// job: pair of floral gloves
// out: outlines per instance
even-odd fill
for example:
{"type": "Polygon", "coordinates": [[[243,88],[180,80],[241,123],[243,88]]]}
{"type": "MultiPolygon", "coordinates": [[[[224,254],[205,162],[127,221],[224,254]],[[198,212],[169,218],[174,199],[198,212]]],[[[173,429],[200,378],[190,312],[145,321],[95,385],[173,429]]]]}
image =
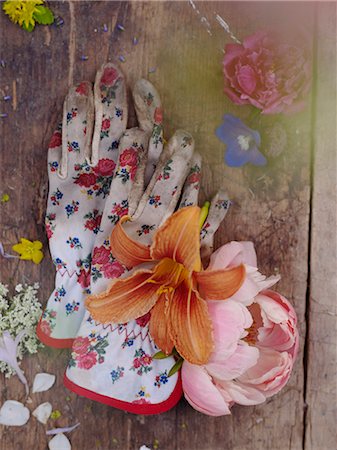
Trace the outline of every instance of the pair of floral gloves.
{"type": "MultiPolygon", "coordinates": [[[[179,401],[182,391],[179,370],[185,352],[192,362],[203,358],[202,353],[210,350],[202,341],[211,331],[205,315],[205,304],[193,300],[193,296],[198,296],[188,278],[192,270],[200,274],[197,282],[202,288],[203,282],[201,260],[197,265],[189,260],[189,251],[195,240],[188,233],[197,233],[198,248],[192,249],[206,258],[210,255],[214,234],[227,211],[229,203],[224,193],[218,193],[211,203],[208,215],[197,207],[201,162],[200,156],[194,152],[193,136],[184,131],[177,131],[164,147],[163,142],[162,113],[160,98],[152,84],[142,78],[134,85],[133,96],[139,127],[127,129],[127,104],[125,79],[119,68],[108,62],[97,74],[95,84],[84,82],[71,89],[64,103],[62,124],[51,139],[48,156],[49,190],[46,224],[51,254],[56,268],[55,288],[49,299],[36,331],[40,340],[50,346],[60,348],[72,347],[72,352],[64,380],[66,386],[78,394],[127,411],[142,414],[154,414],[170,409],[179,401]],[[205,335],[193,336],[189,331],[198,329],[199,324],[205,335]],[[181,307],[187,310],[187,316],[178,312],[181,307]],[[185,296],[181,286],[190,287],[185,296]],[[181,297],[181,301],[172,301],[173,295],[181,297]]],[[[236,284],[235,291],[242,282],[242,272],[230,273],[236,284]]]]}

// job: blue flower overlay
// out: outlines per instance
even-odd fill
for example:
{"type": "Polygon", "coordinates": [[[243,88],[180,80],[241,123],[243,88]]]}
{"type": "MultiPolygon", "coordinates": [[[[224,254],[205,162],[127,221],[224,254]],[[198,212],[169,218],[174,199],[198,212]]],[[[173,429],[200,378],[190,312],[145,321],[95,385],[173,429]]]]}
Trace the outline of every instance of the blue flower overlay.
{"type": "Polygon", "coordinates": [[[261,140],[259,132],[248,127],[238,118],[230,114],[224,114],[224,123],[216,129],[216,135],[220,140],[226,144],[225,162],[228,166],[235,167],[240,167],[247,163],[259,166],[266,165],[267,160],[259,150],[261,140]]]}

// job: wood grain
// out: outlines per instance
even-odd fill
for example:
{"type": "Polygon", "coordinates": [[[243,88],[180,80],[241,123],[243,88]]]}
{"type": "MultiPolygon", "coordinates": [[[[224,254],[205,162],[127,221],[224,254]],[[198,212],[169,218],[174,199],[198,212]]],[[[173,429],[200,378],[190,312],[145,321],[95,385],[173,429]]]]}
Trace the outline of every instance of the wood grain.
{"type": "Polygon", "coordinates": [[[316,111],[314,125],[314,157],[313,180],[311,241],[310,282],[310,294],[308,306],[307,373],[306,402],[307,406],[305,450],[330,450],[336,447],[337,438],[336,427],[336,337],[336,288],[337,284],[336,269],[337,244],[336,240],[337,220],[336,206],[337,202],[336,131],[336,74],[331,68],[332,63],[336,64],[336,3],[321,5],[318,10],[317,31],[317,56],[316,111]]]}
{"type": "MultiPolygon", "coordinates": [[[[308,266],[311,158],[313,112],[309,102],[305,111],[292,117],[263,117],[257,121],[256,128],[269,128],[278,121],[287,134],[287,146],[281,154],[275,154],[267,148],[269,163],[265,168],[246,167],[232,170],[223,163],[224,145],[215,138],[214,130],[220,124],[224,113],[229,112],[248,119],[249,107],[236,107],[222,94],[223,84],[221,69],[222,49],[231,39],[214,21],[215,11],[229,22],[234,33],[241,38],[261,28],[278,29],[284,37],[297,30],[299,21],[305,23],[308,35],[306,44],[310,52],[314,41],[314,5],[307,3],[299,4],[240,2],[198,2],[201,13],[209,18],[212,26],[211,36],[188,2],[62,2],[54,1],[51,5],[55,13],[64,19],[63,27],[39,27],[31,34],[24,32],[0,14],[1,56],[7,63],[5,70],[0,68],[0,91],[6,93],[16,92],[16,101],[11,105],[1,105],[10,116],[0,122],[1,131],[0,152],[1,190],[10,194],[12,200],[0,208],[0,238],[7,249],[22,236],[46,241],[42,224],[47,187],[46,150],[48,140],[56,124],[68,86],[83,79],[93,80],[96,70],[106,60],[117,61],[121,55],[125,57],[123,68],[131,85],[141,76],[149,78],[160,91],[165,109],[165,130],[168,138],[176,128],[185,128],[193,134],[204,159],[202,198],[208,198],[220,187],[226,187],[235,204],[217,236],[217,245],[233,240],[254,240],[261,268],[268,275],[275,269],[283,275],[278,289],[294,303],[298,314],[301,333],[301,352],[290,382],[282,392],[259,407],[234,407],[232,416],[217,418],[206,417],[193,410],[183,399],[173,411],[154,417],[134,416],[76,396],[62,387],[62,376],[68,357],[68,351],[44,349],[37,356],[26,358],[23,366],[30,381],[39,370],[57,374],[57,385],[50,392],[34,395],[32,409],[42,401],[50,401],[55,409],[62,411],[62,417],[49,423],[48,428],[81,422],[81,427],[70,435],[74,450],[138,450],[142,444],[164,450],[267,450],[302,449],[304,430],[304,379],[303,354],[308,266]],[[115,30],[116,23],[122,23],[126,31],[115,30]],[[138,45],[132,44],[133,36],[139,39],[138,45]],[[87,61],[81,61],[81,55],[89,56],[87,61]],[[108,32],[103,32],[103,24],[108,25],[108,32]]],[[[48,255],[40,266],[11,260],[1,260],[0,279],[11,284],[24,281],[40,281],[41,302],[46,301],[53,286],[54,270],[48,255]]],[[[0,450],[44,450],[47,445],[44,427],[32,418],[26,426],[18,429],[0,427],[0,450]]],[[[23,388],[14,377],[8,381],[1,377],[1,399],[24,400],[23,388]]],[[[314,438],[307,443],[309,449],[329,449],[330,441],[318,441],[318,427],[314,438]]],[[[316,390],[318,373],[312,369],[308,393],[316,390]]],[[[316,281],[316,289],[312,283],[312,299],[318,299],[319,285],[316,281]]],[[[318,411],[308,416],[312,422],[317,420],[318,411]]],[[[134,114],[131,108],[130,125],[134,123],[134,114]]],[[[320,396],[323,409],[327,398],[320,396]]],[[[319,345],[317,340],[315,354],[322,349],[319,345]]],[[[321,210],[317,209],[316,224],[321,210]]],[[[309,396],[311,404],[316,398],[309,396]]],[[[316,172],[316,184],[320,175],[316,172]]]]}

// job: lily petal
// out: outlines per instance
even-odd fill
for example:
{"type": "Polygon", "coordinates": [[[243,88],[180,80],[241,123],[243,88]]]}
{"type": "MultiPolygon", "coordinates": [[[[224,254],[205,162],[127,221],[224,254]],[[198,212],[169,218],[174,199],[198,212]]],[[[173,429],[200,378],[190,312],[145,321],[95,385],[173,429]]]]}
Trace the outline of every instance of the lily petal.
{"type": "Polygon", "coordinates": [[[164,223],[157,231],[154,236],[151,248],[151,255],[153,259],[160,260],[163,258],[170,258],[185,266],[186,270],[200,270],[201,263],[200,260],[200,230],[199,226],[200,208],[196,206],[189,206],[181,209],[168,218],[164,223]]]}
{"type": "Polygon", "coordinates": [[[241,286],[245,280],[246,272],[244,265],[242,264],[234,268],[218,270],[210,270],[199,272],[195,272],[194,276],[199,285],[199,288],[205,298],[209,300],[217,300],[226,299],[232,296],[241,286]]]}
{"type": "Polygon", "coordinates": [[[163,352],[167,354],[171,354],[173,349],[174,344],[170,336],[168,327],[167,314],[168,310],[167,305],[167,301],[164,294],[162,294],[155,305],[151,311],[151,317],[149,327],[151,336],[156,344],[163,352]]]}
{"type": "Polygon", "coordinates": [[[151,261],[150,248],[130,238],[123,229],[122,225],[125,221],[130,220],[129,216],[123,216],[114,228],[111,234],[110,239],[111,252],[118,261],[123,264],[128,268],[132,268],[145,262],[151,261]]]}
{"type": "Polygon", "coordinates": [[[93,318],[102,323],[126,323],[143,315],[150,311],[158,299],[158,285],[149,282],[153,274],[152,270],[137,270],[130,277],[114,280],[108,290],[101,294],[88,296],[86,300],[86,306],[93,318]]]}
{"type": "Polygon", "coordinates": [[[206,302],[200,297],[198,293],[185,283],[182,283],[175,291],[169,304],[169,309],[170,313],[169,322],[170,335],[180,355],[190,363],[199,365],[206,364],[213,349],[212,330],[211,320],[209,316],[206,302]]]}

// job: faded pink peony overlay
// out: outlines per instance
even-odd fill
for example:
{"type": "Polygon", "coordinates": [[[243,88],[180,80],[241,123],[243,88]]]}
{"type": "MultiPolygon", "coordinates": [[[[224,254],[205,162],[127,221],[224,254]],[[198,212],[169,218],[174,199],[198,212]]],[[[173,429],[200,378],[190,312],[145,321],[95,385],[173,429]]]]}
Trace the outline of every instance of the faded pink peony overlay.
{"type": "Polygon", "coordinates": [[[241,263],[245,264],[247,276],[243,285],[235,295],[225,301],[208,301],[208,309],[213,324],[214,350],[208,363],[204,366],[193,365],[185,361],[182,367],[182,379],[185,398],[196,410],[208,415],[217,416],[230,414],[230,409],[235,403],[243,405],[256,405],[262,403],[269,397],[280,391],[288,381],[297,355],[299,342],[296,313],[286,298],[269,288],[280,279],[275,276],[267,278],[258,271],[255,251],[252,242],[232,242],[223,246],[212,255],[208,269],[228,268],[241,263]]]}
{"type": "Polygon", "coordinates": [[[296,45],[281,43],[270,33],[260,31],[245,38],[242,44],[226,44],[223,65],[225,80],[225,92],[232,102],[239,105],[249,104],[261,110],[263,114],[288,113],[297,112],[305,106],[305,97],[310,90],[312,66],[304,50],[296,45]]]}

